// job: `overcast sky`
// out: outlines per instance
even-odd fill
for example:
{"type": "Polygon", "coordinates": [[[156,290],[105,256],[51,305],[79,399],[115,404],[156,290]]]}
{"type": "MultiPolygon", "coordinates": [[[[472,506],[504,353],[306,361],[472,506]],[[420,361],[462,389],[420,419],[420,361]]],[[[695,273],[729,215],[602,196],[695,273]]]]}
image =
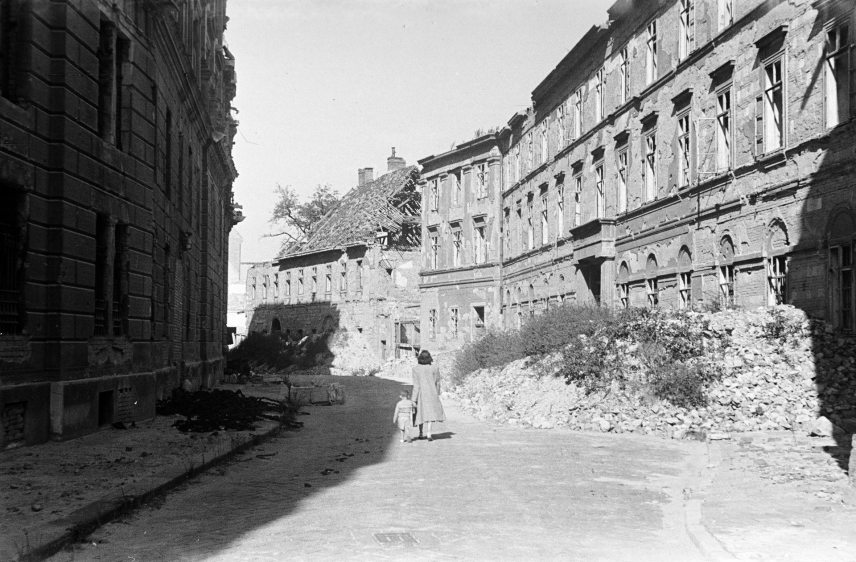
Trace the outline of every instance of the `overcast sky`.
{"type": "Polygon", "coordinates": [[[591,26],[605,23],[610,0],[229,0],[226,40],[236,58],[238,130],[233,154],[239,174],[234,186],[236,201],[243,205],[246,220],[236,228],[243,237],[242,261],[262,261],[274,258],[281,241],[261,237],[272,229],[268,222],[273,205],[275,184],[290,185],[305,196],[318,184],[330,184],[342,195],[356,184],[358,167],[374,167],[376,177],[385,170],[391,147],[410,164],[426,156],[447,151],[453,143],[470,139],[477,129],[504,125],[515,112],[528,108],[532,90],[591,26]]]}

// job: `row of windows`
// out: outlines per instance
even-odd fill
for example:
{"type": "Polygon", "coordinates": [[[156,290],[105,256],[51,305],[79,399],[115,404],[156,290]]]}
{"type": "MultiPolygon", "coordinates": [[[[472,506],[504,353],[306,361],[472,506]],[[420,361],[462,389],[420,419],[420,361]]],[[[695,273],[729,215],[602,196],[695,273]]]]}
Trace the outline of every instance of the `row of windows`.
{"type": "MultiPolygon", "coordinates": [[[[475,339],[485,328],[485,305],[473,305],[471,317],[472,319],[472,335],[475,339]]],[[[459,330],[461,317],[459,307],[448,307],[448,329],[447,338],[456,339],[460,334],[459,330]]],[[[433,308],[428,310],[428,337],[432,340],[436,339],[439,319],[437,309],[433,308]]]]}
{"type": "MultiPolygon", "coordinates": [[[[251,277],[249,281],[249,296],[252,301],[258,298],[264,300],[280,298],[280,284],[282,283],[282,296],[287,299],[291,298],[293,294],[302,295],[307,292],[313,295],[319,293],[319,280],[323,283],[324,293],[330,295],[333,291],[333,265],[327,265],[322,277],[320,277],[318,267],[314,266],[306,273],[303,267],[296,270],[294,278],[292,280],[292,272],[276,273],[272,277],[268,274],[257,277],[251,277]]],[[[363,271],[362,260],[356,260],[356,266],[354,270],[354,288],[357,293],[363,292],[363,271]]],[[[347,266],[342,266],[338,274],[338,288],[341,293],[347,293],[349,288],[347,270],[347,266]]]]}
{"type": "Polygon", "coordinates": [[[477,265],[487,263],[490,257],[489,244],[487,237],[487,227],[483,219],[473,219],[471,231],[471,252],[465,252],[464,234],[461,221],[454,221],[449,224],[451,232],[451,263],[445,263],[445,256],[441,241],[441,235],[438,227],[428,227],[428,267],[434,270],[449,266],[456,267],[467,265],[477,265]]]}
{"type": "Polygon", "coordinates": [[[439,210],[444,185],[451,189],[451,206],[463,205],[467,200],[468,193],[473,193],[478,200],[488,197],[491,177],[488,163],[480,163],[468,169],[458,170],[446,175],[428,180],[428,194],[429,210],[434,211],[439,210]]]}
{"type": "MultiPolygon", "coordinates": [[[[505,187],[510,187],[521,180],[525,174],[548,161],[551,155],[549,138],[551,127],[555,129],[555,153],[582,135],[583,107],[583,89],[579,88],[569,100],[559,106],[552,115],[533,128],[509,151],[504,160],[505,187]],[[568,105],[572,101],[571,135],[567,134],[568,105]]],[[[785,146],[785,74],[784,47],[768,53],[759,45],[763,60],[755,112],[755,153],[760,156],[785,146]]],[[[849,57],[850,37],[848,24],[827,25],[823,67],[824,106],[825,124],[830,129],[850,117],[850,77],[851,67],[849,57]]],[[[715,166],[716,171],[728,170],[732,165],[732,96],[730,79],[716,84],[715,123],[715,153],[713,162],[703,164],[715,166]]],[[[678,116],[680,129],[680,186],[686,185],[692,180],[692,124],[687,107],[685,114],[678,116]]],[[[648,83],[656,79],[657,42],[657,20],[647,26],[648,83]]],[[[592,88],[594,108],[598,123],[605,118],[604,101],[605,79],[602,67],[594,75],[592,88]]],[[[694,35],[691,30],[694,10],[693,2],[681,0],[681,44],[692,45],[694,35]]],[[[625,103],[629,90],[629,64],[625,48],[618,53],[620,105],[625,103]]],[[[656,184],[656,162],[646,162],[646,168],[650,169],[646,181],[646,195],[650,195],[651,187],[656,184]]],[[[646,152],[652,160],[656,158],[656,142],[652,136],[646,139],[646,152]]],[[[729,26],[734,12],[730,6],[726,6],[729,26]]]]}

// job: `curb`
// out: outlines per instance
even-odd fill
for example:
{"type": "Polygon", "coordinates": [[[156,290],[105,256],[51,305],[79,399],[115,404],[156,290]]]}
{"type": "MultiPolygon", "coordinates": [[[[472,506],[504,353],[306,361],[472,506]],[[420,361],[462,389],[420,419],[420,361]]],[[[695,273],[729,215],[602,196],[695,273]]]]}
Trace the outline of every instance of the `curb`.
{"type": "Polygon", "coordinates": [[[169,477],[165,481],[157,477],[153,477],[134,486],[130,490],[112,493],[75,511],[67,517],[50,522],[32,534],[45,538],[40,543],[27,549],[26,553],[13,558],[13,562],[27,562],[43,560],[58,552],[66,546],[90,534],[99,527],[143,505],[149,500],[166,492],[242,452],[256,446],[280,433],[284,428],[284,424],[280,423],[227,451],[188,469],[177,476],[169,477]]]}

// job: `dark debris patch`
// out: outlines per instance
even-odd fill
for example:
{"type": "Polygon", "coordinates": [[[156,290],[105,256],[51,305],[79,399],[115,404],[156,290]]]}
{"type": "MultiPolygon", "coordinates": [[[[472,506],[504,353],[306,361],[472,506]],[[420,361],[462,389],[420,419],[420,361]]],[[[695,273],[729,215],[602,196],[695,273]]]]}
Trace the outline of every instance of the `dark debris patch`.
{"type": "Polygon", "coordinates": [[[171,397],[157,402],[156,409],[158,415],[181,415],[186,419],[176,421],[173,425],[182,432],[209,432],[221,430],[255,430],[257,422],[265,419],[280,422],[290,422],[289,409],[286,404],[269,398],[246,396],[239,390],[234,391],[218,389],[207,391],[188,392],[177,388],[171,397]]]}

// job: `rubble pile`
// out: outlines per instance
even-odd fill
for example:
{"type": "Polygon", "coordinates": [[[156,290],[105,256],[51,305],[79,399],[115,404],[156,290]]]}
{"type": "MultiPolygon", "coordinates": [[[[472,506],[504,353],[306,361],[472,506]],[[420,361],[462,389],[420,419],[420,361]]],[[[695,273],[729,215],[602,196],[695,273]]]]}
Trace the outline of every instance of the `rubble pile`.
{"type": "Polygon", "coordinates": [[[255,422],[265,419],[281,422],[286,407],[280,402],[266,397],[245,396],[240,390],[233,391],[216,389],[209,391],[188,392],[177,388],[171,397],[157,402],[156,409],[158,415],[181,415],[187,419],[175,421],[174,426],[183,432],[208,432],[220,430],[255,430],[255,422]]]}
{"type": "MultiPolygon", "coordinates": [[[[802,311],[788,305],[751,311],[728,311],[697,314],[698,319],[706,322],[705,347],[718,355],[707,358],[720,364],[721,376],[704,387],[704,404],[694,407],[677,405],[654,395],[642,376],[592,392],[556,376],[561,367],[562,354],[557,352],[538,359],[522,359],[498,368],[485,369],[469,375],[462,384],[449,390],[466,409],[480,418],[541,428],[560,426],[583,430],[650,433],[677,438],[703,438],[712,434],[764,430],[798,430],[826,434],[856,431],[856,339],[836,333],[827,325],[807,318],[802,311]]],[[[623,366],[629,372],[637,372],[640,364],[633,344],[618,341],[613,348],[621,351],[623,366]]]]}

